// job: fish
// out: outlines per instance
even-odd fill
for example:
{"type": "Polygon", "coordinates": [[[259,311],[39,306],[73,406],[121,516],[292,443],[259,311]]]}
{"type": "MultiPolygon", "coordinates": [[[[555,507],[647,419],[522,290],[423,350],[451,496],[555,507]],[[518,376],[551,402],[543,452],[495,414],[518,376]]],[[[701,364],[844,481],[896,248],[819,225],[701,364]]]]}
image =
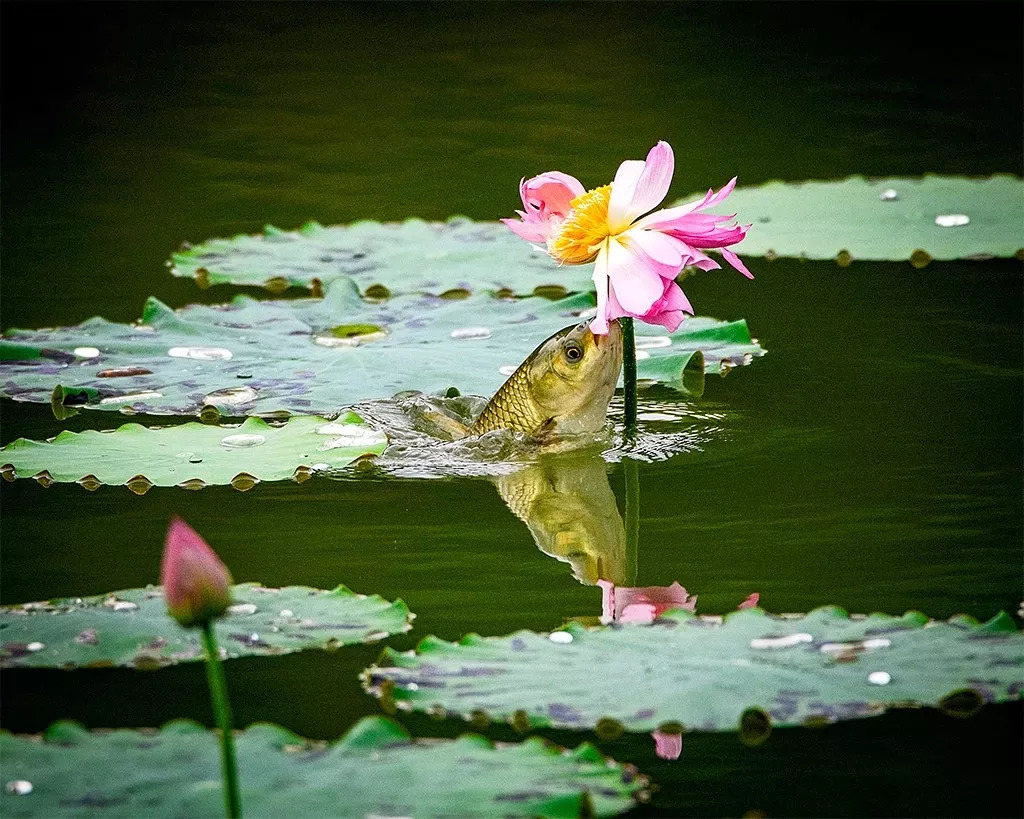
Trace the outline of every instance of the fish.
{"type": "Polygon", "coordinates": [[[614,393],[622,364],[622,336],[618,321],[610,322],[609,334],[600,336],[592,333],[587,322],[563,328],[542,342],[509,377],[490,400],[465,433],[471,437],[500,429],[523,433],[529,438],[543,441],[561,437],[598,433],[605,429],[608,405],[614,393]]]}
{"type": "Polygon", "coordinates": [[[595,336],[585,322],[563,328],[538,345],[489,400],[484,397],[458,394],[430,395],[416,391],[396,394],[392,399],[368,401],[349,407],[371,424],[385,432],[394,447],[424,446],[424,438],[449,443],[504,429],[521,435],[529,448],[549,452],[562,448],[573,449],[607,431],[607,411],[618,381],[622,363],[622,334],[618,321],[612,321],[607,335],[595,336]]]}

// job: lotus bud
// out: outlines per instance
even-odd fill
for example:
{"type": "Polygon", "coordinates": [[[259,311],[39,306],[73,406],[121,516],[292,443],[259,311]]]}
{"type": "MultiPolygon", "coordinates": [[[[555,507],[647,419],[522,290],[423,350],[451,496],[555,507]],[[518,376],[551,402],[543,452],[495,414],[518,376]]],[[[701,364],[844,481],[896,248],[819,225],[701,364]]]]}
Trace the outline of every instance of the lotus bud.
{"type": "Polygon", "coordinates": [[[187,628],[199,626],[222,615],[231,603],[230,587],[232,579],[228,569],[200,535],[182,519],[176,516],[171,521],[166,537],[161,570],[161,578],[168,613],[181,625],[187,628]]]}

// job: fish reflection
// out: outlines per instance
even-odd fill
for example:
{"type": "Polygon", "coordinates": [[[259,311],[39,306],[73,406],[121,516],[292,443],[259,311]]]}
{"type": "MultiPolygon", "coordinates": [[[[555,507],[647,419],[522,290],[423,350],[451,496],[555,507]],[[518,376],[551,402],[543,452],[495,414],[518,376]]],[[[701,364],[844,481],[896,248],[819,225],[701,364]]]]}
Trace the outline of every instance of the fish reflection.
{"type": "Polygon", "coordinates": [[[527,525],[538,548],[544,553],[570,565],[575,579],[586,585],[597,585],[599,580],[617,584],[632,583],[637,559],[627,548],[625,529],[608,478],[605,462],[597,455],[548,455],[514,473],[493,479],[497,490],[511,511],[527,525]]]}

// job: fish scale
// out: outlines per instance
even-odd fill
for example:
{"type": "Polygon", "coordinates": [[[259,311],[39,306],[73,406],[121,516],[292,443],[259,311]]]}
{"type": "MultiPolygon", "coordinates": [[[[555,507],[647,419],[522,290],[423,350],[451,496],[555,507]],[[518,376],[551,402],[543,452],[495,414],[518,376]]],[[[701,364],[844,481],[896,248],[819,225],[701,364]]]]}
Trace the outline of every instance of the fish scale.
{"type": "Polygon", "coordinates": [[[469,434],[476,435],[499,429],[505,429],[532,434],[546,421],[536,410],[530,398],[528,376],[525,364],[513,373],[488,404],[469,430],[469,434]]]}

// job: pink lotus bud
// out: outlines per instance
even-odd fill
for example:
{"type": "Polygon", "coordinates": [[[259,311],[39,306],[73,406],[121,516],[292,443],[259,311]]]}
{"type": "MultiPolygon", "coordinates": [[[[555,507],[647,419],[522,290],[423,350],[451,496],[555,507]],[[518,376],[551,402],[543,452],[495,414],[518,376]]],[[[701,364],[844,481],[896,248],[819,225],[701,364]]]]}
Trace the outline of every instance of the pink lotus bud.
{"type": "Polygon", "coordinates": [[[178,516],[171,519],[166,538],[161,571],[161,578],[168,613],[184,627],[199,626],[223,614],[231,603],[230,587],[232,579],[228,569],[200,535],[178,516]]]}

